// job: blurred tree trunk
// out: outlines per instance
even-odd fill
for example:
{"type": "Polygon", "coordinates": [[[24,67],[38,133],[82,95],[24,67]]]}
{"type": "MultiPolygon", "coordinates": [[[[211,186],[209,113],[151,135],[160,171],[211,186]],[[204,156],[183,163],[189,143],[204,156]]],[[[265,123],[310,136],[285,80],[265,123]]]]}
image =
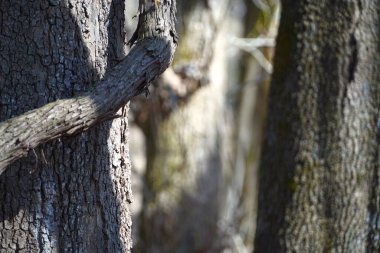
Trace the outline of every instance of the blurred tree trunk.
{"type": "MultiPolygon", "coordinates": [[[[231,250],[235,252],[249,252],[253,244],[254,203],[254,169],[257,162],[257,144],[260,138],[249,133],[252,125],[259,131],[260,124],[253,123],[257,116],[254,109],[259,88],[250,79],[250,70],[243,65],[249,61],[232,42],[233,37],[247,36],[257,23],[260,11],[255,7],[251,0],[231,1],[193,0],[191,1],[178,1],[180,40],[172,70],[165,73],[147,102],[142,98],[132,104],[136,123],[141,127],[146,137],[147,145],[147,171],[145,176],[144,195],[137,245],[134,252],[220,252],[231,250]],[[246,91],[251,92],[253,87],[252,96],[247,96],[246,91]]],[[[260,67],[254,66],[257,80],[268,77],[260,67]]]]}
{"type": "Polygon", "coordinates": [[[380,230],[379,226],[380,202],[379,160],[380,128],[380,32],[380,1],[292,1],[284,0],[276,51],[273,80],[271,85],[268,114],[260,172],[259,203],[255,250],[260,252],[380,252],[380,230]]]}
{"type": "MultiPolygon", "coordinates": [[[[31,151],[28,156],[16,162],[0,176],[0,252],[129,252],[131,247],[131,221],[128,206],[130,199],[130,166],[127,142],[127,106],[121,110],[123,117],[100,125],[79,136],[55,141],[31,151]]],[[[0,93],[1,105],[0,118],[4,120],[59,99],[72,97],[90,89],[94,83],[104,75],[108,68],[113,66],[115,61],[123,57],[125,49],[124,27],[124,0],[92,1],[54,1],[35,1],[5,0],[0,2],[1,15],[0,46],[0,93]]]]}

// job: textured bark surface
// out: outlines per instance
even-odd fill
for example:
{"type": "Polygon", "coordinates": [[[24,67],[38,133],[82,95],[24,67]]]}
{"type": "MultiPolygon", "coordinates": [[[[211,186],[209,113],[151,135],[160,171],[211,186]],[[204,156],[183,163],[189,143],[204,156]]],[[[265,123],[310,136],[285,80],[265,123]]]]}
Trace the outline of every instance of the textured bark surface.
{"type": "MultiPolygon", "coordinates": [[[[120,111],[121,118],[97,126],[85,133],[72,138],[63,138],[41,146],[10,166],[0,177],[0,252],[129,252],[132,244],[130,236],[131,222],[128,206],[131,196],[129,176],[130,168],[127,140],[127,107],[123,107],[120,111]]],[[[5,120],[59,99],[66,99],[90,90],[94,85],[125,52],[124,23],[124,1],[115,0],[75,1],[10,1],[0,1],[0,78],[1,120],[5,120]]],[[[29,119],[35,122],[29,127],[38,128],[39,119],[29,119]]]]}
{"type": "Polygon", "coordinates": [[[261,164],[258,219],[255,252],[380,252],[379,206],[380,200],[379,164],[380,124],[379,126],[380,92],[380,5],[379,1],[290,1],[284,0],[275,59],[275,70],[271,87],[269,109],[261,164]]]}
{"type": "Polygon", "coordinates": [[[138,95],[147,88],[149,84],[168,67],[172,60],[177,40],[175,28],[175,3],[171,1],[159,2],[145,0],[140,2],[139,15],[139,25],[129,44],[139,42],[122,62],[107,73],[103,79],[95,86],[94,90],[86,95],[75,98],[57,101],[18,117],[9,120],[0,124],[0,133],[2,137],[0,141],[0,175],[7,165],[25,155],[31,149],[42,143],[64,136],[68,136],[86,130],[95,124],[114,117],[120,117],[115,115],[116,111],[134,96],[138,95]]]}

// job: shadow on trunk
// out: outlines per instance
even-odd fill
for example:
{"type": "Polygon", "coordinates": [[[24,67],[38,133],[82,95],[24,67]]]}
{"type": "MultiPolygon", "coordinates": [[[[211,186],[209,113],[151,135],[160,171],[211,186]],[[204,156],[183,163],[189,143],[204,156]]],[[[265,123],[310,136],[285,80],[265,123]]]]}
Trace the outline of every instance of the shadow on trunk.
{"type": "MultiPolygon", "coordinates": [[[[124,181],[128,181],[129,162],[114,151],[126,141],[125,132],[121,132],[121,141],[112,131],[113,121],[101,124],[83,134],[45,144],[29,152],[28,156],[12,164],[13,169],[9,169],[0,176],[0,223],[3,228],[0,232],[1,249],[25,249],[31,252],[44,251],[119,252],[128,247],[129,231],[121,230],[121,224],[130,218],[124,202],[129,190],[124,181]],[[125,189],[119,189],[124,183],[125,189]],[[114,146],[114,150],[109,149],[114,146]]],[[[115,62],[123,52],[124,34],[124,1],[115,0],[110,4],[109,16],[97,22],[108,22],[107,33],[94,38],[103,40],[90,42],[89,37],[93,31],[85,18],[93,14],[95,7],[86,6],[82,3],[69,4],[65,6],[58,1],[36,1],[30,2],[12,1],[4,1],[0,4],[3,15],[0,56],[1,120],[10,118],[58,99],[68,98],[88,91],[115,62]],[[97,45],[109,41],[106,50],[101,51],[103,45],[97,45]],[[95,46],[91,50],[87,47],[89,43],[95,46]],[[85,16],[73,16],[75,12],[85,16]],[[85,10],[77,10],[79,6],[85,10]],[[107,57],[106,62],[101,57],[107,57]],[[101,37],[107,35],[109,39],[101,37]]],[[[116,121],[121,129],[126,130],[127,124],[125,118],[116,121]]]]}

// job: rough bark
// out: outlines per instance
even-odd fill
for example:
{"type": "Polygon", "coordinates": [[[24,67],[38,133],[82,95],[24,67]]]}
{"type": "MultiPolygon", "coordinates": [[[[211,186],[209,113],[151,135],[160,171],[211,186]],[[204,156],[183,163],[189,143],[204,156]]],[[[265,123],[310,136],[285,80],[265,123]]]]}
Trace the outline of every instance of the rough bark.
{"type": "MultiPolygon", "coordinates": [[[[120,64],[112,68],[126,52],[124,33],[124,0],[74,1],[0,1],[0,78],[1,120],[7,120],[1,126],[13,124],[14,128],[1,133],[1,143],[24,124],[25,128],[21,131],[19,139],[3,143],[8,146],[24,144],[20,148],[31,148],[43,141],[73,133],[80,128],[86,129],[94,121],[97,125],[86,132],[70,138],[61,138],[33,149],[27,157],[19,159],[0,175],[0,252],[129,252],[131,247],[131,221],[128,205],[131,200],[128,142],[127,106],[120,108],[117,119],[101,124],[97,122],[126,103],[128,95],[137,93],[168,63],[170,58],[160,65],[156,49],[172,53],[173,38],[174,30],[161,30],[160,20],[170,14],[173,22],[174,1],[162,1],[159,6],[145,4],[141,15],[150,17],[151,22],[139,28],[155,31],[151,33],[142,33],[132,53],[136,56],[129,56],[120,64]],[[58,121],[74,126],[61,128],[59,133],[53,128],[59,126],[58,121]],[[78,114],[72,114],[66,105],[70,106],[78,114]],[[52,113],[52,120],[41,112],[52,113]],[[41,114],[42,118],[30,118],[36,114],[41,114]],[[120,83],[127,77],[127,86],[120,83]],[[137,84],[133,91],[130,87],[132,83],[137,84]],[[50,105],[41,106],[58,99],[50,105]],[[145,65],[137,67],[136,62],[145,65]],[[58,109],[60,117],[53,110],[58,109]],[[38,107],[37,111],[27,112],[38,107]],[[141,67],[145,72],[139,74],[141,67]],[[136,52],[143,51],[143,56],[136,52]],[[169,46],[163,50],[163,45],[169,46]],[[150,36],[160,37],[155,39],[150,36]]],[[[165,25],[174,25],[169,21],[165,25]]]]}
{"type": "Polygon", "coordinates": [[[138,95],[147,88],[149,84],[168,67],[172,60],[177,40],[175,28],[175,3],[171,1],[160,2],[144,0],[140,2],[138,27],[129,44],[138,43],[123,61],[107,73],[103,79],[95,85],[94,91],[79,97],[57,101],[12,119],[0,123],[0,155],[0,174],[4,171],[6,166],[28,153],[32,149],[42,143],[81,132],[98,123],[114,117],[117,110],[128,102],[134,96],[138,95]]]}
{"type": "Polygon", "coordinates": [[[269,107],[260,173],[259,205],[256,238],[256,252],[380,252],[379,208],[379,160],[380,128],[379,124],[380,94],[380,35],[378,29],[380,25],[380,1],[323,1],[317,2],[284,0],[275,59],[274,74],[271,86],[269,107]]]}

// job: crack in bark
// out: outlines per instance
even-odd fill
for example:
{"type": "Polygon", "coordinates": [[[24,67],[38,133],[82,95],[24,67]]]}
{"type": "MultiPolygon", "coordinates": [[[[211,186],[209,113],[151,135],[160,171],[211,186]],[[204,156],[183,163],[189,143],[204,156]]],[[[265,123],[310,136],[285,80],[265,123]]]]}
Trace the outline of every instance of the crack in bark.
{"type": "Polygon", "coordinates": [[[348,67],[348,76],[349,74],[348,80],[350,84],[355,78],[355,74],[358,63],[358,48],[357,41],[354,34],[351,34],[350,39],[349,46],[350,44],[351,52],[350,59],[348,67]]]}

